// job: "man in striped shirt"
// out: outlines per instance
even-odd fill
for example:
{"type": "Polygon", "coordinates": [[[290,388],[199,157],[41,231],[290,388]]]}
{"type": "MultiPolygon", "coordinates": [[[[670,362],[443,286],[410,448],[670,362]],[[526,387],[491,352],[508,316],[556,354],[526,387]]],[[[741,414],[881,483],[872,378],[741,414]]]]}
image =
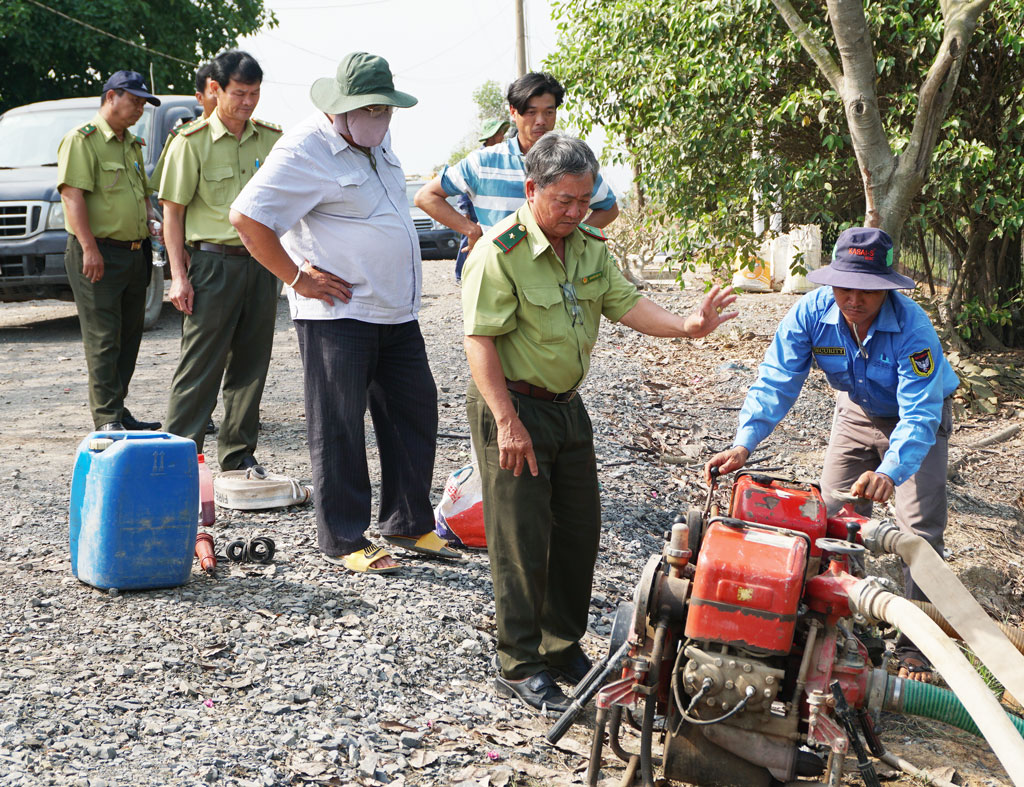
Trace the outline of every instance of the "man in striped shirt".
{"type": "MultiPolygon", "coordinates": [[[[421,188],[415,197],[415,204],[434,219],[467,237],[470,251],[481,235],[495,224],[518,209],[525,201],[525,183],[524,156],[537,141],[555,126],[557,111],[564,97],[564,89],[554,78],[544,72],[534,72],[522,76],[510,85],[507,95],[512,120],[518,134],[490,147],[475,150],[454,166],[446,166],[439,175],[421,188]],[[471,200],[479,221],[474,222],[461,214],[446,201],[447,196],[466,194],[471,200]]],[[[594,227],[603,228],[613,221],[619,212],[615,196],[605,181],[598,174],[590,204],[591,212],[584,222],[594,227]]]]}

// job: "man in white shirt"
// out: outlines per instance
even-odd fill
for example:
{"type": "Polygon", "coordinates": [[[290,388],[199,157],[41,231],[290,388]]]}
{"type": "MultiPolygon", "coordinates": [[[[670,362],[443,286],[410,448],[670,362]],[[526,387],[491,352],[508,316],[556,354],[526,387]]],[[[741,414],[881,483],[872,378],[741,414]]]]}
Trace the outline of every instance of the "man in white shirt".
{"type": "Polygon", "coordinates": [[[418,238],[408,208],[404,173],[391,147],[388,129],[393,107],[412,107],[418,100],[395,89],[389,66],[383,58],[359,52],[344,57],[334,78],[318,79],[311,88],[311,101],[320,110],[285,135],[232,205],[231,220],[249,251],[263,265],[290,286],[289,299],[304,368],[307,430],[315,488],[319,547],[328,560],[360,573],[391,573],[399,568],[389,552],[366,539],[371,499],[363,423],[367,404],[373,421],[382,469],[378,529],[389,544],[431,556],[458,557],[435,533],[430,497],[437,427],[437,395],[418,323],[422,278],[418,238]]]}

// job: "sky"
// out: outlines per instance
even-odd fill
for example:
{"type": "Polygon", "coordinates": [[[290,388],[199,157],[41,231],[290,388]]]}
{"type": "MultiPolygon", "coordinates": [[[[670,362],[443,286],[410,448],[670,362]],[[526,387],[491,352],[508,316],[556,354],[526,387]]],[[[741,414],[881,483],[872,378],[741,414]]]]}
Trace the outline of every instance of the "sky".
{"type": "MultiPolygon", "coordinates": [[[[279,27],[242,39],[238,45],[258,59],[265,73],[256,116],[289,127],[315,110],[309,99],[309,87],[316,78],[334,76],[339,61],[351,51],[364,51],[387,58],[394,75],[396,88],[419,98],[417,106],[396,111],[391,126],[393,144],[407,174],[429,176],[477,126],[477,109],[471,93],[487,80],[496,80],[503,88],[516,77],[514,0],[265,0],[265,5],[277,15],[279,27]]],[[[525,0],[528,68],[541,69],[543,58],[557,47],[557,31],[548,0],[525,0]]],[[[611,170],[603,172],[619,195],[628,187],[628,173],[611,170]]],[[[599,154],[601,141],[589,140],[599,154]]]]}

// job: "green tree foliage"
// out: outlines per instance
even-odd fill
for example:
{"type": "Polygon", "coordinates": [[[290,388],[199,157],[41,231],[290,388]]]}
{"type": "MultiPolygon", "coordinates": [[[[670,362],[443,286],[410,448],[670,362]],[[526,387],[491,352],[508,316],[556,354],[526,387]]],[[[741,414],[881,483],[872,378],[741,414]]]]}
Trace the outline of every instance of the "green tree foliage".
{"type": "Polygon", "coordinates": [[[478,118],[481,128],[489,121],[494,120],[507,119],[509,115],[507,103],[505,97],[505,91],[496,80],[487,80],[473,91],[472,97],[478,108],[478,118]]]}
{"type": "Polygon", "coordinates": [[[215,0],[103,0],[39,0],[46,6],[133,43],[177,58],[180,62],[140,50],[67,19],[26,0],[2,0],[0,8],[0,96],[0,110],[36,101],[99,94],[107,77],[116,70],[129,69],[144,73],[148,83],[152,63],[153,90],[191,93],[196,66],[235,44],[240,37],[276,23],[276,18],[265,10],[263,0],[235,0],[229,4],[215,0]]]}
{"type": "Polygon", "coordinates": [[[487,80],[473,91],[472,97],[477,106],[478,112],[477,116],[478,122],[476,128],[465,136],[453,149],[448,160],[448,165],[453,165],[462,159],[470,152],[480,146],[479,138],[482,127],[492,120],[508,119],[509,115],[508,106],[505,99],[505,92],[496,80],[487,80]]]}
{"type": "MultiPolygon", "coordinates": [[[[818,223],[831,238],[842,226],[865,221],[865,188],[842,100],[768,0],[554,0],[554,12],[560,20],[560,46],[546,65],[564,81],[581,131],[603,125],[610,144],[604,156],[631,166],[643,196],[686,223],[690,246],[727,242],[752,246],[754,219],[778,209],[788,224],[818,223]]],[[[1005,0],[990,7],[974,33],[937,140],[927,182],[908,207],[905,239],[916,245],[920,230],[939,234],[955,259],[946,318],[955,319],[956,303],[987,298],[1005,305],[1019,294],[1024,128],[1022,30],[1024,0],[1005,0]]],[[[897,162],[910,143],[920,100],[919,92],[943,44],[943,21],[938,2],[880,0],[864,6],[872,41],[879,122],[897,162]]],[[[799,0],[792,7],[835,60],[840,59],[820,2],[799,0]]]]}

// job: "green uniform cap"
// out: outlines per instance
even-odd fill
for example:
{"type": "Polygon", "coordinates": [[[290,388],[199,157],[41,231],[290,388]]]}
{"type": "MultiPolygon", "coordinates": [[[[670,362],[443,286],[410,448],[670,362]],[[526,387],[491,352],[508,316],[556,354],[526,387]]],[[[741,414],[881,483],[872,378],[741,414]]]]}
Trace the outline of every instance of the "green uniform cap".
{"type": "Polygon", "coordinates": [[[565,268],[534,219],[529,204],[524,204],[519,210],[496,225],[477,243],[465,263],[462,290],[465,335],[493,336],[503,371],[507,379],[521,380],[559,394],[579,386],[587,374],[602,315],[617,323],[641,298],[635,287],[624,278],[601,239],[579,228],[565,239],[565,268]]]}
{"type": "Polygon", "coordinates": [[[500,130],[503,131],[509,127],[511,121],[505,120],[490,120],[482,127],[479,139],[481,142],[486,141],[500,130]]]}
{"type": "Polygon", "coordinates": [[[84,193],[90,229],[95,237],[131,241],[143,239],[148,235],[146,204],[149,188],[140,140],[126,129],[122,140],[118,140],[113,130],[101,114],[97,113],[90,123],[71,130],[63,138],[58,149],[58,189],[67,186],[81,189],[84,193]]]}

